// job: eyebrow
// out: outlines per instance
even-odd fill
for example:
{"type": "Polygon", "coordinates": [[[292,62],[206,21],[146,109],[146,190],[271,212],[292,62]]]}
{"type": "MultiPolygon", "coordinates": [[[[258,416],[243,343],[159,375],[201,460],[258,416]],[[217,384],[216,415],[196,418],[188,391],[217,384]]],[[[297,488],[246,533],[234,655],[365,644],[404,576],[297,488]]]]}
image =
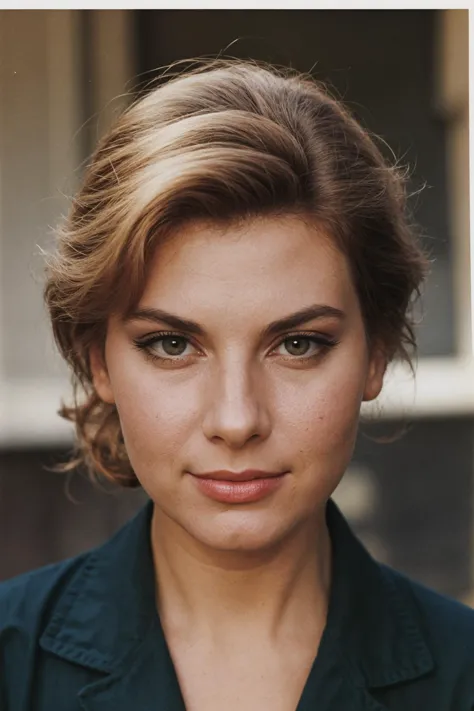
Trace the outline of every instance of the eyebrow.
{"type": "MultiPolygon", "coordinates": [[[[304,324],[312,320],[324,318],[336,318],[339,320],[345,319],[345,313],[339,309],[328,305],[312,304],[282,318],[271,322],[263,331],[262,336],[265,338],[273,336],[283,331],[291,329],[304,324]]],[[[124,317],[122,322],[127,323],[137,320],[143,320],[155,322],[163,322],[171,327],[197,335],[202,337],[206,335],[205,329],[197,322],[183,318],[160,309],[152,308],[141,308],[124,317]]]]}

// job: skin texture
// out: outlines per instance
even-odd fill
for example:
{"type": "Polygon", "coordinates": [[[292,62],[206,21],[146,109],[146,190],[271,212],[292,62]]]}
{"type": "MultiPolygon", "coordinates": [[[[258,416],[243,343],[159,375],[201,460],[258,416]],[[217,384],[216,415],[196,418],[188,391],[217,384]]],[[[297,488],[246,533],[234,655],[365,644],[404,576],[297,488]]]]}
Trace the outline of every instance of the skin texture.
{"type": "MultiPolygon", "coordinates": [[[[117,405],[129,457],[143,486],[164,512],[205,544],[219,549],[248,550],[264,547],[281,538],[324,503],[336,487],[352,455],[361,400],[377,396],[381,386],[381,365],[369,361],[361,314],[345,258],[333,248],[328,239],[296,218],[258,220],[246,227],[222,229],[199,225],[189,227],[157,250],[140,306],[161,308],[203,324],[208,336],[175,346],[170,340],[153,345],[156,353],[173,358],[173,362],[153,363],[133,347],[133,340],[171,327],[141,320],[123,326],[117,316],[110,321],[106,344],[107,373],[96,373],[95,384],[102,398],[117,405]],[[236,470],[256,468],[272,471],[291,470],[291,475],[275,496],[260,502],[230,508],[201,496],[185,471],[199,473],[220,468],[236,470]],[[319,319],[292,330],[312,331],[340,340],[339,344],[312,361],[304,361],[277,337],[271,342],[259,342],[259,332],[269,322],[313,303],[332,305],[346,312],[345,320],[319,319]]],[[[302,355],[317,353],[316,346],[306,341],[297,345],[302,355]]]]}
{"type": "Polygon", "coordinates": [[[241,638],[248,651],[248,631],[267,640],[285,639],[286,648],[309,664],[323,627],[330,580],[330,544],[324,520],[325,503],[339,483],[353,453],[361,402],[375,398],[381,390],[386,363],[379,349],[369,353],[361,312],[346,259],[315,226],[294,216],[257,218],[244,225],[219,226],[193,222],[156,250],[139,307],[161,309],[202,324],[204,337],[181,333],[187,340],[175,343],[169,338],[150,346],[151,352],[170,359],[153,362],[133,341],[176,328],[146,320],[123,322],[117,314],[109,319],[104,364],[97,349],[90,354],[95,386],[102,400],[116,403],[129,456],[139,481],[156,504],[151,533],[160,591],[158,604],[170,644],[180,660],[199,638],[202,658],[209,640],[209,651],[241,638]],[[200,473],[216,469],[242,470],[249,468],[289,472],[279,489],[258,502],[237,505],[218,503],[201,494],[189,472],[200,473]],[[259,334],[268,324],[311,304],[326,304],[344,312],[344,318],[322,317],[265,340],[259,334]],[[294,345],[290,335],[301,332],[339,342],[328,350],[303,338],[294,345]]]}

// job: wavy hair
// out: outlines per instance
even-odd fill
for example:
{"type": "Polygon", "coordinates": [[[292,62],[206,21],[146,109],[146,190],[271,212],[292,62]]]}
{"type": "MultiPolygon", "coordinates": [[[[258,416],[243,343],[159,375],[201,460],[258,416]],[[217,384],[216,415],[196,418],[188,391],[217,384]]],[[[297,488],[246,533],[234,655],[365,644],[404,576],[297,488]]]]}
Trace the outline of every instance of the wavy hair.
{"type": "Polygon", "coordinates": [[[143,291],[152,251],[187,221],[199,219],[227,222],[272,214],[298,214],[313,221],[330,235],[349,261],[368,337],[382,344],[389,361],[398,356],[411,364],[416,350],[411,304],[419,292],[428,264],[407,213],[406,172],[386,161],[367,130],[363,129],[340,100],[331,96],[325,86],[304,74],[253,61],[213,60],[166,80],[132,103],[100,142],[90,160],[66,221],[58,230],[56,248],[47,261],[44,295],[57,345],[72,371],[73,404],[62,404],[58,414],[75,423],[76,443],[73,457],[61,467],[64,472],[82,463],[92,476],[102,476],[124,486],[139,486],[128,458],[115,405],[104,403],[95,391],[88,357],[93,343],[104,347],[108,317],[113,313],[126,313],[135,308],[143,291]]]}

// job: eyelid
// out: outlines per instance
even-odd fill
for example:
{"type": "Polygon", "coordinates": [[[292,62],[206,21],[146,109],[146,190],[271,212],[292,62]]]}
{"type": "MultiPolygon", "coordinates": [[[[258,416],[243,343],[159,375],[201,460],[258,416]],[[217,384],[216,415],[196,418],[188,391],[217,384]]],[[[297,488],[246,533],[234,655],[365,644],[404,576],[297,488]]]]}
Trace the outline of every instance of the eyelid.
{"type": "Polygon", "coordinates": [[[178,331],[161,331],[152,333],[140,338],[134,339],[134,343],[138,346],[147,346],[157,341],[161,340],[165,338],[177,338],[184,339],[195,347],[193,343],[193,338],[185,334],[178,331]]]}
{"type": "MultiPolygon", "coordinates": [[[[327,335],[312,331],[300,331],[302,330],[282,334],[279,339],[273,347],[271,352],[287,340],[293,338],[307,338],[323,347],[329,347],[337,345],[339,341],[335,338],[327,335]]],[[[139,339],[134,340],[135,346],[146,352],[147,347],[153,343],[168,337],[182,338],[194,347],[197,348],[193,343],[193,339],[186,334],[176,331],[160,331],[148,335],[139,339]]],[[[164,361],[178,361],[187,357],[185,356],[168,357],[162,356],[154,355],[153,358],[164,361]]],[[[299,357],[288,355],[289,359],[296,360],[304,360],[304,356],[299,357]]]]}

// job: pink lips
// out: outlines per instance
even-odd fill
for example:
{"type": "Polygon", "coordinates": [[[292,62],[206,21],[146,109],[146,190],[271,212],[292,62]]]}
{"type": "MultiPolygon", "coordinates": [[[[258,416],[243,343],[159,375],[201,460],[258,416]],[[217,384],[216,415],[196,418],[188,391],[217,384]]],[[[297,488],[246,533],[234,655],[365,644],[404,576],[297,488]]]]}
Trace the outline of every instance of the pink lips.
{"type": "Polygon", "coordinates": [[[260,500],[281,486],[286,472],[276,473],[266,472],[259,470],[246,470],[242,472],[233,472],[220,470],[199,475],[192,475],[200,491],[210,498],[223,503],[248,503],[260,500]]]}

